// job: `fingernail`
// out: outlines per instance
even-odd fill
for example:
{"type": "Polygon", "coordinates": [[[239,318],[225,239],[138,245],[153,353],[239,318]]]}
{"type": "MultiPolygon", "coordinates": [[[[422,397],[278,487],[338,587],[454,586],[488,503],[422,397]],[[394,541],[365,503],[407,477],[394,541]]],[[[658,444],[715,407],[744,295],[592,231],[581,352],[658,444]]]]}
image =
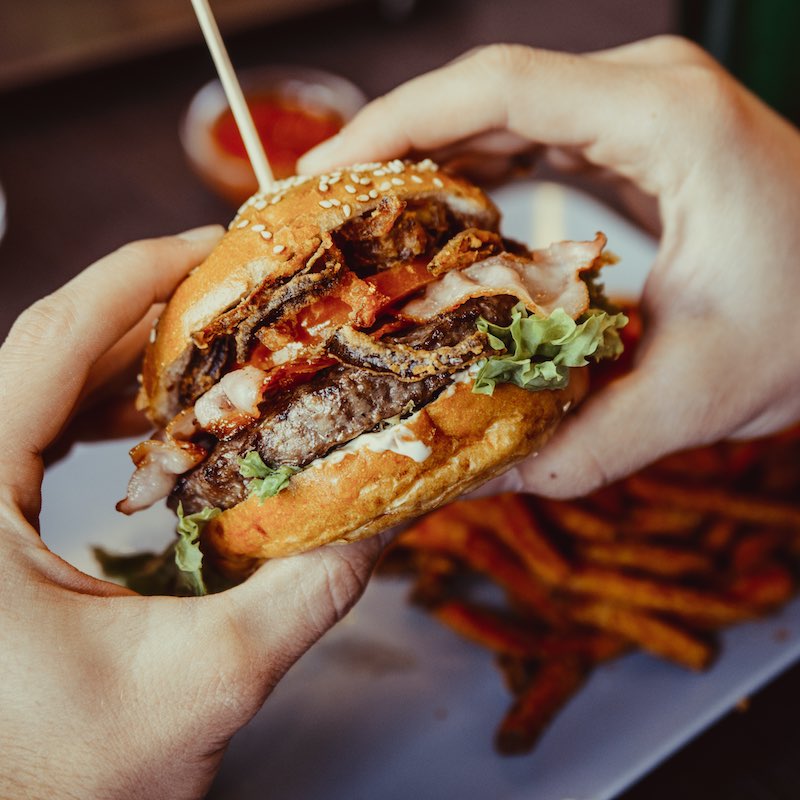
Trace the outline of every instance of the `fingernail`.
{"type": "Polygon", "coordinates": [[[224,232],[224,228],[220,225],[212,224],[191,229],[178,234],[178,238],[190,242],[213,242],[221,238],[224,232]]]}
{"type": "Polygon", "coordinates": [[[343,139],[341,132],[337,134],[313,148],[301,157],[298,161],[298,174],[310,174],[326,168],[331,165],[331,157],[340,146],[343,139]]]}

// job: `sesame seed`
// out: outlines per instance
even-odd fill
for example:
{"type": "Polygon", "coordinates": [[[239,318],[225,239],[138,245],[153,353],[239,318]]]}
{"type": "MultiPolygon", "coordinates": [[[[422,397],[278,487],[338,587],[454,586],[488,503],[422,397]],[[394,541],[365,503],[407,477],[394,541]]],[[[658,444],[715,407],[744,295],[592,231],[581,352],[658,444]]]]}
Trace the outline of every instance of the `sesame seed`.
{"type": "Polygon", "coordinates": [[[434,185],[435,185],[440,188],[443,188],[444,185],[441,179],[437,177],[434,177],[433,180],[434,185]]]}
{"type": "Polygon", "coordinates": [[[319,201],[319,205],[323,208],[327,209],[331,208],[331,201],[327,200],[321,200],[323,201],[319,201]]]}
{"type": "Polygon", "coordinates": [[[377,177],[381,177],[386,175],[386,171],[383,169],[375,169],[372,174],[377,177]]]}
{"type": "Polygon", "coordinates": [[[410,175],[412,181],[419,184],[423,183],[423,179],[419,176],[415,174],[410,175]]]}
{"type": "Polygon", "coordinates": [[[341,201],[335,198],[331,198],[330,202],[332,206],[338,207],[341,206],[341,201]]]}
{"type": "Polygon", "coordinates": [[[372,180],[368,177],[362,177],[359,182],[362,185],[368,185],[372,183],[372,180]]]}
{"type": "Polygon", "coordinates": [[[236,226],[238,229],[242,229],[248,226],[249,222],[250,221],[246,219],[242,219],[236,226]]]}
{"type": "Polygon", "coordinates": [[[322,192],[327,192],[329,188],[328,184],[324,182],[320,182],[318,186],[319,191],[322,192]]]}
{"type": "Polygon", "coordinates": [[[262,210],[267,207],[267,203],[264,199],[260,199],[253,204],[255,209],[258,210],[262,210]]]}
{"type": "Polygon", "coordinates": [[[355,187],[349,184],[346,184],[344,188],[347,192],[351,194],[355,194],[357,190],[356,191],[355,187]]]}
{"type": "Polygon", "coordinates": [[[357,173],[353,172],[350,173],[350,178],[353,183],[359,183],[360,181],[361,176],[357,173]]]}
{"type": "Polygon", "coordinates": [[[269,241],[272,237],[272,233],[269,231],[265,230],[260,232],[260,234],[263,239],[269,241]]]}
{"type": "Polygon", "coordinates": [[[380,184],[379,189],[382,191],[386,191],[390,189],[391,189],[391,184],[389,181],[385,181],[380,184]]]}
{"type": "Polygon", "coordinates": [[[251,230],[255,232],[260,232],[264,230],[265,230],[265,226],[262,224],[256,224],[252,226],[251,230]]]}
{"type": "Polygon", "coordinates": [[[152,345],[156,340],[156,327],[152,327],[149,336],[149,341],[152,345]]]}
{"type": "Polygon", "coordinates": [[[282,195],[276,195],[271,199],[271,204],[274,205],[278,203],[282,199],[282,195]]]}
{"type": "Polygon", "coordinates": [[[405,184],[405,181],[400,178],[394,177],[391,179],[391,183],[396,186],[401,186],[405,184]]]}
{"type": "Polygon", "coordinates": [[[351,206],[348,204],[344,204],[343,209],[344,214],[346,218],[349,218],[351,214],[351,206]]]}
{"type": "Polygon", "coordinates": [[[360,202],[366,202],[370,199],[369,195],[365,194],[360,194],[355,198],[360,202]]]}
{"type": "Polygon", "coordinates": [[[280,245],[275,245],[273,248],[273,253],[278,254],[279,254],[285,250],[285,245],[279,244],[280,245]]]}
{"type": "Polygon", "coordinates": [[[368,194],[369,197],[373,199],[377,199],[379,192],[375,189],[371,189],[368,194]]]}
{"type": "Polygon", "coordinates": [[[330,176],[327,182],[331,186],[337,183],[341,178],[341,174],[337,173],[330,176]]]}

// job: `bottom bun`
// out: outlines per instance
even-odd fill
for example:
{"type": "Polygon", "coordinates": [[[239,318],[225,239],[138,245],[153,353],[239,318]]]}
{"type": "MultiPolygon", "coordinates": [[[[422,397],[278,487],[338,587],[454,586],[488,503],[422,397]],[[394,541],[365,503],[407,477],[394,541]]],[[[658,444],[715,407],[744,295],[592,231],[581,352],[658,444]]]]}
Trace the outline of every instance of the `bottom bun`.
{"type": "Polygon", "coordinates": [[[422,462],[391,451],[377,452],[362,448],[338,461],[321,459],[291,478],[286,490],[262,501],[253,495],[210,521],[203,534],[203,549],[215,566],[225,574],[239,576],[250,572],[261,560],[295,554],[325,545],[359,540],[439,507],[501,473],[545,444],[568,409],[582,399],[587,387],[586,369],[572,370],[568,386],[562,390],[528,391],[506,383],[497,386],[492,397],[471,392],[472,383],[457,383],[403,424],[431,451],[422,462]]]}

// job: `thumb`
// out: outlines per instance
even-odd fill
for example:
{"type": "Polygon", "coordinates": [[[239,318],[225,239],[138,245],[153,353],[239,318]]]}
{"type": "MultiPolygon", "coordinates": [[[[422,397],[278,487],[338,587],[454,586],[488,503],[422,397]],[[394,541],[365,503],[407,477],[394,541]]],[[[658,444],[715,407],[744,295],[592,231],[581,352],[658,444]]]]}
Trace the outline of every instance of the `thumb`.
{"type": "Polygon", "coordinates": [[[329,546],[295,556],[268,561],[244,583],[216,597],[222,605],[225,623],[234,635],[235,647],[250,669],[255,664],[258,674],[251,677],[250,684],[259,696],[253,698],[258,706],[294,662],[325,632],[344,617],[363,592],[388,534],[382,534],[351,544],[329,546]]]}

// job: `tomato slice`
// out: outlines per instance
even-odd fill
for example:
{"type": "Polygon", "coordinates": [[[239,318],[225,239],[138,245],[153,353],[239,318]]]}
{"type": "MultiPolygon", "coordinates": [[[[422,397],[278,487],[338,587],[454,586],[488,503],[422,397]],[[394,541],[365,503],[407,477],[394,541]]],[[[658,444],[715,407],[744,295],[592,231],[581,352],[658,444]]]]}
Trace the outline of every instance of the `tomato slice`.
{"type": "MultiPolygon", "coordinates": [[[[249,363],[268,372],[265,387],[266,392],[287,388],[311,379],[316,372],[337,362],[327,357],[304,357],[304,353],[322,341],[328,328],[349,324],[359,328],[368,328],[374,324],[377,317],[396,303],[434,280],[424,260],[419,259],[411,263],[403,264],[362,279],[350,273],[332,292],[301,310],[294,319],[270,328],[250,356],[249,363]],[[301,345],[284,363],[275,364],[274,355],[284,348],[292,348],[301,345]]],[[[388,320],[380,330],[384,332],[402,327],[408,323],[404,320],[388,320]]]]}
{"type": "Polygon", "coordinates": [[[436,279],[427,268],[427,262],[420,258],[410,263],[400,265],[365,278],[365,282],[375,287],[377,291],[387,299],[386,305],[390,305],[422,288],[436,279]]]}
{"type": "Polygon", "coordinates": [[[346,324],[353,314],[353,307],[340,297],[336,296],[326,296],[318,300],[301,311],[297,317],[297,326],[302,328],[309,333],[309,338],[313,339],[313,333],[315,329],[327,324],[340,325],[346,324]]]}
{"type": "Polygon", "coordinates": [[[338,362],[326,356],[316,358],[295,360],[276,367],[269,372],[264,382],[264,391],[265,395],[276,391],[289,389],[300,384],[308,382],[321,370],[338,362]]]}

